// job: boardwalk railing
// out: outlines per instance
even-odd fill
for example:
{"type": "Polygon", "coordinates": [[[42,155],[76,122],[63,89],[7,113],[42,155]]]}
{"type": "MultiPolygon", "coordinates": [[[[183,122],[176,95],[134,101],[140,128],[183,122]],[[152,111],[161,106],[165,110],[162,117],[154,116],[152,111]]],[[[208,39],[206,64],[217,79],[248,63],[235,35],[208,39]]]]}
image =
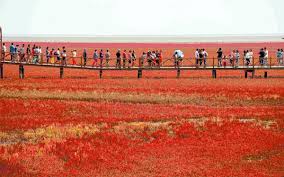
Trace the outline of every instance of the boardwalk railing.
{"type": "MultiPolygon", "coordinates": [[[[49,67],[60,67],[60,78],[63,78],[64,72],[64,68],[85,69],[98,70],[100,78],[102,77],[102,70],[138,70],[138,78],[142,78],[142,70],[177,70],[177,77],[180,77],[181,70],[212,70],[212,77],[215,78],[217,77],[217,70],[245,70],[245,77],[247,77],[248,72],[251,72],[253,77],[255,70],[283,69],[284,69],[283,60],[279,60],[274,58],[261,59],[264,61],[260,61],[260,59],[253,58],[248,61],[247,59],[241,58],[238,60],[222,59],[222,60],[212,57],[214,58],[201,59],[203,60],[192,58],[184,58],[183,60],[179,60],[172,58],[166,58],[162,60],[152,60],[148,58],[138,58],[134,60],[124,59],[111,58],[107,59],[106,58],[94,60],[93,58],[75,57],[67,57],[66,60],[58,59],[55,56],[47,57],[43,54],[39,55],[24,55],[7,53],[3,53],[0,65],[0,77],[3,78],[4,69],[2,64],[15,64],[19,65],[19,77],[24,79],[24,65],[40,66],[49,67]]],[[[267,77],[267,71],[265,71],[264,76],[267,77]]]]}

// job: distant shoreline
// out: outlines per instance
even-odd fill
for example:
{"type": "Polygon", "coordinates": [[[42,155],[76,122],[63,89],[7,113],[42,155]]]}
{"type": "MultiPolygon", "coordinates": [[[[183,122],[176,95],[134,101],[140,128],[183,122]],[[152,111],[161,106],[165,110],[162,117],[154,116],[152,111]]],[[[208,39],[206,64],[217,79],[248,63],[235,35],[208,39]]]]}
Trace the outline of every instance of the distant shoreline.
{"type": "Polygon", "coordinates": [[[74,37],[70,36],[62,36],[64,37],[56,36],[34,36],[28,37],[18,36],[12,37],[14,36],[3,36],[3,41],[6,42],[49,42],[80,43],[252,43],[275,42],[284,42],[283,35],[269,35],[267,36],[191,36],[193,37],[187,36],[78,36],[74,37]]]}

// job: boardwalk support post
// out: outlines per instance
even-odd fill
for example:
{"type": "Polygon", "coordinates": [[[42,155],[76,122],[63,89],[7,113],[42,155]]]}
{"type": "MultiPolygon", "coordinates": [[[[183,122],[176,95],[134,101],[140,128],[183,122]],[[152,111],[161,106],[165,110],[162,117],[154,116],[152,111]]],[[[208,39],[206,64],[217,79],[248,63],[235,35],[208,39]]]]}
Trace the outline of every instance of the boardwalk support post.
{"type": "Polygon", "coordinates": [[[212,71],[212,78],[217,78],[217,71],[218,70],[214,69],[212,71]]]}
{"type": "Polygon", "coordinates": [[[140,67],[138,70],[138,78],[142,78],[142,69],[140,67]]]}
{"type": "Polygon", "coordinates": [[[268,78],[268,72],[266,70],[264,73],[264,78],[268,78]]]}
{"type": "Polygon", "coordinates": [[[64,75],[64,67],[62,66],[60,66],[60,79],[62,79],[64,75]]]}
{"type": "Polygon", "coordinates": [[[248,72],[251,72],[252,74],[252,78],[254,78],[255,72],[255,70],[253,69],[249,70],[245,70],[245,78],[248,78],[248,72]]]}
{"type": "Polygon", "coordinates": [[[101,68],[99,71],[99,77],[101,80],[103,72],[101,68]]]}
{"type": "Polygon", "coordinates": [[[0,78],[3,79],[4,75],[3,77],[4,69],[3,64],[4,63],[0,62],[0,78]]]}
{"type": "Polygon", "coordinates": [[[20,79],[24,79],[24,68],[23,64],[20,64],[19,67],[19,77],[20,79]]]}
{"type": "Polygon", "coordinates": [[[177,78],[180,78],[180,74],[181,72],[179,67],[178,66],[177,73],[177,78]]]}

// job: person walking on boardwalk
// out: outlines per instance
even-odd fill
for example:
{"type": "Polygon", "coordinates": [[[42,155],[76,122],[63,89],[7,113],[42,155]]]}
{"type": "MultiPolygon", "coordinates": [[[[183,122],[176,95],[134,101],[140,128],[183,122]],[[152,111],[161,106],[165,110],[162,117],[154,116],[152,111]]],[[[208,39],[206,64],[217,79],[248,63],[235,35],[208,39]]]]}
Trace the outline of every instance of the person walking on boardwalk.
{"type": "Polygon", "coordinates": [[[150,50],[148,50],[147,55],[147,59],[148,67],[151,67],[152,65],[152,60],[151,56],[152,54],[150,50]]]}
{"type": "Polygon", "coordinates": [[[72,50],[71,54],[72,58],[72,65],[77,65],[76,60],[77,55],[77,51],[76,50],[72,50]]]}
{"type": "Polygon", "coordinates": [[[67,65],[67,52],[65,48],[65,46],[62,51],[62,55],[61,53],[62,59],[62,65],[68,66],[67,65]]]}
{"type": "Polygon", "coordinates": [[[54,54],[56,58],[56,63],[59,63],[60,65],[61,58],[60,54],[61,55],[60,49],[58,47],[57,52],[56,50],[54,54]]]}
{"type": "Polygon", "coordinates": [[[199,49],[198,54],[199,52],[199,64],[201,67],[204,59],[204,54],[202,50],[203,49],[199,49]]]}
{"type": "Polygon", "coordinates": [[[239,65],[240,55],[239,50],[236,50],[235,53],[235,67],[237,68],[239,65]]]}
{"type": "Polygon", "coordinates": [[[283,49],[281,49],[281,52],[282,56],[280,62],[281,60],[280,64],[283,65],[283,57],[284,59],[283,49]]]}
{"type": "Polygon", "coordinates": [[[24,62],[25,58],[25,46],[23,43],[21,47],[19,50],[19,56],[20,62],[24,62]]]}
{"type": "Polygon", "coordinates": [[[88,50],[84,49],[83,54],[83,58],[84,62],[83,66],[85,67],[87,63],[87,51],[88,50]]]}
{"type": "Polygon", "coordinates": [[[254,66],[254,61],[253,60],[254,54],[252,49],[249,50],[250,64],[253,64],[254,66]]]}
{"type": "Polygon", "coordinates": [[[42,49],[40,45],[38,48],[39,55],[38,53],[38,60],[41,64],[43,59],[42,56],[42,49]]]}
{"type": "Polygon", "coordinates": [[[195,53],[195,57],[196,63],[195,61],[196,66],[198,66],[199,60],[199,49],[196,49],[195,53]]]}
{"type": "Polygon", "coordinates": [[[265,52],[263,48],[261,48],[259,52],[259,63],[262,67],[264,64],[264,62],[265,52]]]}
{"type": "Polygon", "coordinates": [[[156,52],[156,58],[155,62],[157,67],[160,67],[160,53],[157,49],[156,52]]]}
{"type": "Polygon", "coordinates": [[[9,50],[11,58],[11,62],[14,62],[16,51],[16,49],[13,43],[12,42],[9,49],[11,50],[9,50]]]}
{"type": "Polygon", "coordinates": [[[250,64],[250,60],[251,58],[249,50],[247,50],[245,56],[246,66],[249,66],[250,64]]]}
{"type": "Polygon", "coordinates": [[[119,68],[120,70],[121,66],[121,52],[119,48],[116,54],[116,68],[119,68]]]}
{"type": "Polygon", "coordinates": [[[29,43],[26,49],[26,57],[27,59],[26,60],[28,64],[31,60],[31,54],[32,54],[30,45],[29,43]]]}
{"type": "Polygon", "coordinates": [[[46,63],[49,64],[51,56],[50,53],[49,47],[46,47],[45,56],[46,54],[46,63]]]}
{"type": "Polygon", "coordinates": [[[132,61],[132,67],[134,67],[136,59],[136,54],[134,49],[132,52],[132,57],[131,55],[132,61]]]}
{"type": "Polygon", "coordinates": [[[127,57],[127,53],[125,49],[122,54],[123,66],[124,69],[126,66],[127,57]]]}
{"type": "Polygon", "coordinates": [[[104,66],[103,65],[103,62],[104,54],[102,49],[101,48],[99,55],[100,63],[100,67],[104,66]]]}
{"type": "Polygon", "coordinates": [[[111,54],[109,50],[107,49],[105,54],[106,62],[106,67],[109,67],[109,65],[111,54]]]}
{"type": "Polygon", "coordinates": [[[277,60],[279,67],[282,63],[283,53],[282,54],[281,49],[278,49],[276,53],[277,60]]]}
{"type": "Polygon", "coordinates": [[[265,54],[264,61],[264,65],[267,65],[268,63],[269,53],[267,48],[265,46],[264,49],[265,54]]]}
{"type": "Polygon", "coordinates": [[[154,51],[152,51],[151,56],[151,62],[152,66],[155,66],[156,63],[155,63],[157,56],[156,57],[156,52],[154,51]]]}
{"type": "Polygon", "coordinates": [[[146,61],[147,57],[147,53],[145,52],[143,52],[141,57],[139,59],[139,67],[144,67],[144,62],[146,61]]]}
{"type": "Polygon", "coordinates": [[[7,51],[7,49],[5,43],[3,43],[2,48],[2,52],[1,50],[2,54],[2,59],[0,60],[5,61],[5,55],[7,51]]]}
{"type": "Polygon", "coordinates": [[[235,49],[230,53],[229,58],[230,64],[233,68],[235,64],[235,52],[236,54],[235,49]]]}
{"type": "Polygon", "coordinates": [[[50,51],[50,55],[49,53],[50,57],[50,63],[53,64],[55,63],[55,55],[54,54],[55,50],[53,47],[50,51]]]}
{"type": "Polygon", "coordinates": [[[131,67],[132,61],[132,52],[130,49],[127,55],[127,64],[128,62],[127,67],[130,68],[131,67]]]}
{"type": "Polygon", "coordinates": [[[39,51],[39,47],[37,45],[34,50],[32,63],[35,64],[39,63],[38,62],[39,51]]]}
{"type": "Polygon", "coordinates": [[[99,56],[97,50],[95,49],[93,56],[93,61],[92,66],[93,68],[96,64],[96,68],[98,65],[98,60],[99,56]]]}
{"type": "Polygon", "coordinates": [[[218,67],[222,67],[222,63],[223,53],[222,48],[219,48],[217,51],[218,67]]]}
{"type": "Polygon", "coordinates": [[[32,53],[31,46],[29,43],[26,50],[27,62],[28,63],[32,62],[31,61],[31,57],[32,53]]]}
{"type": "Polygon", "coordinates": [[[206,50],[204,49],[202,49],[204,58],[204,67],[208,66],[207,65],[207,62],[208,54],[206,50]]]}
{"type": "Polygon", "coordinates": [[[182,64],[182,63],[184,56],[183,52],[180,50],[175,50],[174,53],[174,55],[173,55],[175,59],[176,62],[175,67],[179,68],[182,64]]]}
{"type": "Polygon", "coordinates": [[[20,61],[19,57],[20,51],[19,45],[16,45],[15,50],[15,61],[19,61],[18,62],[20,61]]]}

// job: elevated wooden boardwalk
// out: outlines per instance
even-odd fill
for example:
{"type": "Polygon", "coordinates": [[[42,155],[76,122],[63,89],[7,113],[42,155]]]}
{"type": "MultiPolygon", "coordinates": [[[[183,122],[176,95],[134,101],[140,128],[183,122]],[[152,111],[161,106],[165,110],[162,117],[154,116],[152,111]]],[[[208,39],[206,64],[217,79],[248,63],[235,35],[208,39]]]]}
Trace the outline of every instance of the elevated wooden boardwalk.
{"type": "Polygon", "coordinates": [[[25,76],[25,71],[24,66],[42,67],[59,68],[60,70],[60,78],[63,78],[64,74],[64,69],[70,69],[91,70],[98,71],[99,73],[99,77],[102,78],[104,70],[105,71],[136,71],[138,72],[137,76],[139,77],[137,78],[142,78],[142,71],[176,71],[177,73],[177,78],[181,77],[180,76],[181,71],[192,70],[196,71],[196,70],[200,71],[211,70],[212,72],[212,78],[217,78],[217,71],[220,70],[240,70],[244,71],[246,79],[248,77],[248,73],[252,73],[252,77],[254,77],[254,74],[256,70],[263,70],[264,72],[264,77],[267,78],[268,76],[268,71],[271,70],[284,70],[284,66],[240,66],[236,67],[230,66],[222,67],[212,66],[208,66],[204,67],[204,66],[199,67],[195,66],[186,66],[176,67],[172,66],[150,67],[134,67],[118,68],[113,66],[107,67],[106,66],[100,67],[85,66],[77,65],[71,65],[51,64],[47,64],[45,63],[39,64],[20,62],[2,61],[0,64],[0,78],[4,79],[4,69],[3,65],[18,65],[19,67],[19,78],[23,79],[25,76]]]}

